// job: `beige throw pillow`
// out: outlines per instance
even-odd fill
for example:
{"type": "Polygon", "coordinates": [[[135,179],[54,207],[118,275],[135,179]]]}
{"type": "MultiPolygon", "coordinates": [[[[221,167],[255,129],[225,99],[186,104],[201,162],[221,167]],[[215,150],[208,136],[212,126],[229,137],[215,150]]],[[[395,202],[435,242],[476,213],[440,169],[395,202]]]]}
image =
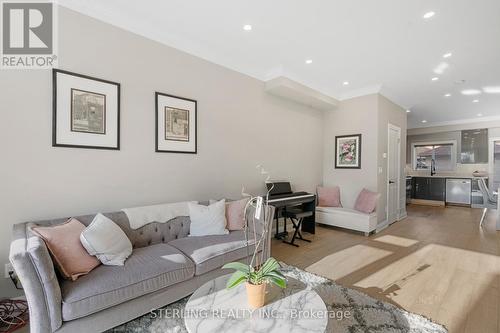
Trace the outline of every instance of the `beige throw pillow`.
{"type": "Polygon", "coordinates": [[[43,227],[41,226],[33,227],[32,231],[43,239],[52,256],[59,271],[63,277],[74,281],[80,276],[87,274],[101,263],[96,257],[90,255],[81,244],[80,239],[80,234],[86,228],[83,224],[75,218],[71,218],[65,223],[58,225],[43,227]]]}

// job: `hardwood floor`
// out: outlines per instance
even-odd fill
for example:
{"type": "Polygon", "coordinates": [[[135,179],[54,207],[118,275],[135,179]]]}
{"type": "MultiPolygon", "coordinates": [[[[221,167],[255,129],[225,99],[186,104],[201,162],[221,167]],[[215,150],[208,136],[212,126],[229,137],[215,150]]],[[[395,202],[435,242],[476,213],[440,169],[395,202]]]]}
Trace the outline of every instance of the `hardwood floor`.
{"type": "Polygon", "coordinates": [[[315,236],[305,233],[303,237],[311,239],[312,243],[298,241],[299,249],[273,239],[272,255],[279,260],[334,280],[339,284],[359,290],[383,301],[389,302],[407,310],[423,315],[446,326],[451,333],[476,333],[499,332],[500,302],[500,233],[495,230],[495,211],[489,213],[482,229],[478,227],[482,210],[457,207],[433,207],[409,205],[407,218],[394,224],[377,234],[366,237],[362,234],[331,227],[318,226],[315,236]]]}

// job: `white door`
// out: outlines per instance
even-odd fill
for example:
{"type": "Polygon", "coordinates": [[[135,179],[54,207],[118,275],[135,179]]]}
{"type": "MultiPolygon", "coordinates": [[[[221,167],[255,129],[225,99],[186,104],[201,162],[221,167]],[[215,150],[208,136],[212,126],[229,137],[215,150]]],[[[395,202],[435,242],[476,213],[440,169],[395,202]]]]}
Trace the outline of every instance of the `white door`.
{"type": "Polygon", "coordinates": [[[398,220],[399,212],[400,167],[400,148],[401,128],[389,124],[388,131],[388,145],[387,168],[387,180],[388,184],[387,205],[387,216],[389,224],[396,222],[398,220]]]}

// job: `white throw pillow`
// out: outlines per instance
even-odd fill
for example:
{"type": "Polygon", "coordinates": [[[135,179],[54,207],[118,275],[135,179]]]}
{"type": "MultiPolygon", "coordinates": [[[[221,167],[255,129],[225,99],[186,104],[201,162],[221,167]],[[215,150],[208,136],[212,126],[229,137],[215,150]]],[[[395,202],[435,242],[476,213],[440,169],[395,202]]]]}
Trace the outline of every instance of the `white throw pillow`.
{"type": "Polygon", "coordinates": [[[105,265],[111,265],[120,266],[124,265],[125,260],[129,257],[132,252],[132,244],[122,229],[115,223],[112,220],[101,214],[97,214],[90,225],[80,234],[80,241],[89,254],[95,256],[105,265]]]}
{"type": "Polygon", "coordinates": [[[225,199],[222,200],[208,206],[191,203],[188,203],[191,224],[190,225],[190,236],[224,235],[230,233],[226,228],[225,205],[225,199]]]}

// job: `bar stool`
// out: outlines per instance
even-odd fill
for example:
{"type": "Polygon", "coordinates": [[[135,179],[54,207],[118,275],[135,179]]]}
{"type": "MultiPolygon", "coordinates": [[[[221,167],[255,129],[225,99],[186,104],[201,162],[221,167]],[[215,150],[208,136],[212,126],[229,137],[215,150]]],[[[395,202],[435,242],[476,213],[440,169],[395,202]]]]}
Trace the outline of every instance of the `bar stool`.
{"type": "Polygon", "coordinates": [[[291,241],[284,240],[283,242],[294,246],[299,247],[299,245],[295,243],[295,238],[307,242],[311,242],[310,240],[304,239],[300,231],[301,226],[304,218],[309,217],[313,215],[313,211],[304,211],[299,208],[290,208],[292,209],[287,209],[283,211],[283,216],[285,220],[285,226],[288,217],[292,221],[293,227],[295,230],[292,237],[291,241]]]}

